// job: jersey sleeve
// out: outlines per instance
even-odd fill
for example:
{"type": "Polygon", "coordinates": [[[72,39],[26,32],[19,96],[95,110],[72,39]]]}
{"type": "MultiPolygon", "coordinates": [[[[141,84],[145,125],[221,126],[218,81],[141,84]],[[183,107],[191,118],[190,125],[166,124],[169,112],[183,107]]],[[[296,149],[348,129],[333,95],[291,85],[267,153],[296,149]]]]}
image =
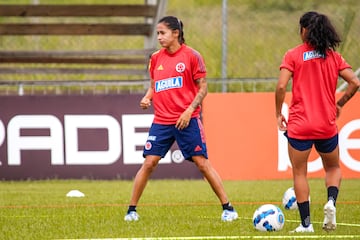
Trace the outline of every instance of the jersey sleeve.
{"type": "Polygon", "coordinates": [[[337,52],[334,53],[336,54],[338,61],[338,70],[340,71],[348,68],[352,68],[351,65],[349,65],[343,57],[337,52]]]}
{"type": "Polygon", "coordinates": [[[292,72],[294,72],[294,70],[295,66],[294,61],[292,57],[291,51],[287,51],[284,56],[281,64],[279,68],[281,70],[283,68],[285,68],[292,72]]]}
{"type": "Polygon", "coordinates": [[[204,60],[200,53],[194,50],[192,50],[192,65],[191,63],[193,75],[193,80],[195,80],[206,77],[206,68],[204,60]]]}
{"type": "Polygon", "coordinates": [[[158,55],[159,51],[154,52],[152,55],[151,55],[149,60],[148,71],[151,79],[154,79],[154,72],[156,65],[157,53],[158,55]]]}

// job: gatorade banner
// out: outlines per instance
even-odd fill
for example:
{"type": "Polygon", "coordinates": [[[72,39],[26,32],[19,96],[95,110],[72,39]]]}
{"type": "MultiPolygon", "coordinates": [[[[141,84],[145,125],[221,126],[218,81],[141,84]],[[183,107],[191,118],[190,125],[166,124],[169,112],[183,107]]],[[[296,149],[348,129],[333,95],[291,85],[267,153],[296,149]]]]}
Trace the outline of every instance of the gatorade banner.
{"type": "MultiPolygon", "coordinates": [[[[0,180],[6,180],[63,178],[116,179],[133,179],[144,160],[142,152],[153,117],[153,109],[141,110],[138,104],[143,95],[126,95],[47,96],[0,96],[0,180]]],[[[209,160],[224,180],[246,180],[291,179],[292,175],[287,150],[287,140],[277,128],[274,103],[275,99],[274,93],[209,93],[204,101],[202,115],[207,143],[209,160]]],[[[340,147],[340,162],[344,178],[360,178],[360,113],[358,109],[360,104],[360,95],[356,94],[345,106],[338,122],[340,147]]],[[[203,177],[194,164],[184,159],[176,144],[174,145],[153,173],[152,178],[161,179],[173,178],[180,179],[198,179],[203,177]]],[[[315,151],[311,152],[308,165],[309,176],[315,178],[324,176],[321,160],[315,151]]],[[[283,110],[284,115],[287,115],[287,108],[292,94],[288,93],[283,110]]]]}
{"type": "MultiPolygon", "coordinates": [[[[283,136],[283,132],[278,131],[275,114],[275,93],[214,93],[207,96],[204,103],[203,119],[208,144],[209,158],[223,179],[230,180],[236,180],[245,179],[249,180],[268,179],[281,179],[292,178],[291,165],[288,157],[287,144],[287,139],[283,136]]],[[[340,156],[341,167],[344,178],[360,178],[360,97],[358,93],[346,104],[338,120],[340,156]]],[[[323,177],[324,173],[319,155],[313,149],[310,155],[308,165],[308,177],[323,177]]],[[[292,95],[287,92],[286,103],[283,107],[283,114],[287,117],[288,107],[292,95]]],[[[343,94],[339,93],[338,98],[343,94]]]]}
{"type": "MultiPolygon", "coordinates": [[[[138,106],[142,95],[91,95],[87,96],[0,96],[0,180],[66,178],[79,179],[83,178],[92,179],[133,179],[144,160],[142,152],[153,117],[152,109],[143,110],[138,106]]],[[[175,144],[158,166],[152,177],[157,179],[170,178],[201,178],[202,176],[194,165],[184,159],[176,144],[175,144]]]]}

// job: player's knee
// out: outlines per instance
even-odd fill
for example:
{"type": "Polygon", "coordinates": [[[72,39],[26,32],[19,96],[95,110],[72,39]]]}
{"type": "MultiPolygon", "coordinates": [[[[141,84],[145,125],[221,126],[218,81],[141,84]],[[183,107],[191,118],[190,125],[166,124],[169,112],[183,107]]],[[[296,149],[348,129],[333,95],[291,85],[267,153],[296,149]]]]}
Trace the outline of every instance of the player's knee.
{"type": "Polygon", "coordinates": [[[202,174],[206,174],[207,173],[211,170],[211,166],[209,165],[208,161],[204,160],[205,161],[197,161],[196,164],[199,170],[202,174]]]}
{"type": "Polygon", "coordinates": [[[158,163],[159,162],[153,159],[146,159],[142,166],[143,168],[146,172],[150,172],[154,171],[158,163]]]}

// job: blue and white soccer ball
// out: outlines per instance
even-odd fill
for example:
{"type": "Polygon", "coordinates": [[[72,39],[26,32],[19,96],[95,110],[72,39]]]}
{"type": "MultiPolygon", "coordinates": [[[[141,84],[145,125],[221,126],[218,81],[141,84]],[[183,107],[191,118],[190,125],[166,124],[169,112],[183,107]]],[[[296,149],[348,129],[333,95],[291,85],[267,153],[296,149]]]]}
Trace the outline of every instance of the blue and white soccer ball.
{"type": "Polygon", "coordinates": [[[284,193],[282,200],[282,204],[284,208],[284,209],[289,210],[294,210],[298,209],[298,207],[295,192],[293,187],[289,187],[284,193]]]}
{"type": "Polygon", "coordinates": [[[272,204],[265,204],[261,206],[254,212],[253,219],[253,224],[256,230],[263,231],[263,232],[268,231],[278,231],[282,229],[284,225],[285,221],[285,217],[283,213],[280,208],[272,204]]]}

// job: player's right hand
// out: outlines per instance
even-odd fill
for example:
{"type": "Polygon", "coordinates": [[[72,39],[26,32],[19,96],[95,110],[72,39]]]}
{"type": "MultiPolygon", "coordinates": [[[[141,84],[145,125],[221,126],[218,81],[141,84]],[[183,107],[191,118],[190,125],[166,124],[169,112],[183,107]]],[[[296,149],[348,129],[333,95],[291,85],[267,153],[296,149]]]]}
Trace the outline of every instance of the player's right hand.
{"type": "Polygon", "coordinates": [[[147,98],[148,97],[143,97],[141,101],[140,102],[140,106],[142,109],[146,109],[150,107],[151,105],[151,99],[147,98]]]}
{"type": "Polygon", "coordinates": [[[278,129],[281,131],[286,131],[287,129],[287,122],[284,116],[282,115],[281,115],[277,117],[277,121],[278,129]]]}

